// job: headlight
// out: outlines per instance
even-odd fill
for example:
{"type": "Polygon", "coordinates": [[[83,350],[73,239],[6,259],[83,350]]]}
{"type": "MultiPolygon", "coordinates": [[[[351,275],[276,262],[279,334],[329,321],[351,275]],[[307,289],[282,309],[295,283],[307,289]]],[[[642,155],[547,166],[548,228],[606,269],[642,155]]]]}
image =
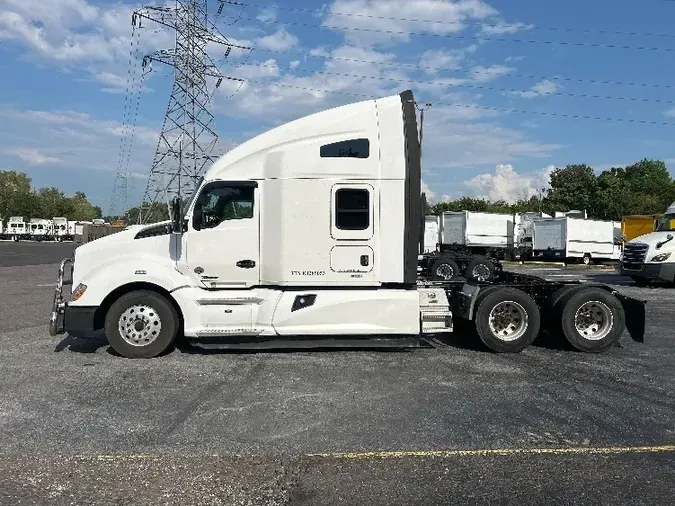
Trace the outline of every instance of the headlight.
{"type": "Polygon", "coordinates": [[[71,301],[77,301],[85,292],[87,288],[87,286],[81,283],[76,286],[72,293],[71,301]]]}
{"type": "Polygon", "coordinates": [[[651,262],[663,262],[667,260],[671,255],[670,251],[667,253],[662,253],[652,257],[651,262]]]}

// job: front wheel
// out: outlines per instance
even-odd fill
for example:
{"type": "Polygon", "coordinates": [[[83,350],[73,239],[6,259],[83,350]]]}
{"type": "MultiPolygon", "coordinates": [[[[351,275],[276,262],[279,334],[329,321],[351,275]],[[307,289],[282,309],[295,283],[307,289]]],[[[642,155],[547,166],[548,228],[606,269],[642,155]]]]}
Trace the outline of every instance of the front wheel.
{"type": "Polygon", "coordinates": [[[519,289],[511,288],[501,288],[488,292],[479,303],[475,319],[476,330],[482,342],[493,351],[514,353],[522,351],[536,339],[540,328],[540,311],[534,300],[527,294],[519,289]]]}
{"type": "Polygon", "coordinates": [[[622,305],[616,297],[603,289],[593,288],[573,291],[560,299],[554,308],[557,322],[565,338],[577,350],[587,352],[601,352],[618,342],[625,328],[625,315],[622,305]]]}
{"type": "Polygon", "coordinates": [[[582,259],[582,263],[587,266],[591,264],[592,262],[592,258],[590,254],[586,253],[584,255],[582,259]]]}
{"type": "Polygon", "coordinates": [[[114,302],[107,313],[105,321],[105,331],[108,339],[113,349],[123,356],[129,358],[150,358],[158,356],[170,348],[175,341],[179,327],[179,317],[173,305],[163,296],[155,292],[146,290],[139,290],[127,293],[114,302]]]}

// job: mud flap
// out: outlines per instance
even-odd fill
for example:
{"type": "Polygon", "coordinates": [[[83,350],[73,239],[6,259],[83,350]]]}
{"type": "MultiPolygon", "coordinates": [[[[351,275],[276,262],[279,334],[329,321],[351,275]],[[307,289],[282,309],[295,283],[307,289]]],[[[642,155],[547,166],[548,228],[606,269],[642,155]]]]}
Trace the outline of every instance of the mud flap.
{"type": "Polygon", "coordinates": [[[637,342],[643,343],[646,324],[646,301],[637,299],[623,295],[616,292],[614,294],[621,303],[625,313],[626,328],[633,340],[637,342]]]}

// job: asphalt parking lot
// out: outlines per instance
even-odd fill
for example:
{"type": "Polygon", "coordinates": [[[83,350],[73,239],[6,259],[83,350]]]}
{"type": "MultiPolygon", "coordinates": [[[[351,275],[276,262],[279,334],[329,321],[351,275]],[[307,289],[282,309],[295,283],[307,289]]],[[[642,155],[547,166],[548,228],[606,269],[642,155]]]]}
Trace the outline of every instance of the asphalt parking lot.
{"type": "Polygon", "coordinates": [[[508,266],[550,278],[591,279],[615,285],[624,293],[648,300],[646,343],[635,343],[625,334],[620,346],[600,355],[577,353],[545,340],[517,355],[496,355],[459,336],[436,348],[397,351],[207,352],[185,346],[166,356],[148,361],[125,360],[110,353],[102,336],[50,338],[46,328],[58,261],[73,250],[70,244],[4,243],[0,243],[0,284],[5,288],[0,308],[0,504],[181,504],[273,505],[280,504],[514,504],[668,504],[675,492],[675,367],[674,287],[639,288],[609,269],[508,266]]]}

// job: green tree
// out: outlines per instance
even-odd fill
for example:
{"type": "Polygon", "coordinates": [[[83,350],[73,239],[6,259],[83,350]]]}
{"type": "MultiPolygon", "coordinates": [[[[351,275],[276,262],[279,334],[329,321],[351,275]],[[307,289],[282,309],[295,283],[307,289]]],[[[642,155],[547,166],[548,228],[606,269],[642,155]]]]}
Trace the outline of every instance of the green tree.
{"type": "Polygon", "coordinates": [[[585,164],[567,165],[563,168],[556,168],[550,175],[550,187],[545,203],[546,212],[567,211],[575,209],[587,211],[590,216],[595,210],[596,195],[598,190],[598,181],[592,167],[585,164]]]}

